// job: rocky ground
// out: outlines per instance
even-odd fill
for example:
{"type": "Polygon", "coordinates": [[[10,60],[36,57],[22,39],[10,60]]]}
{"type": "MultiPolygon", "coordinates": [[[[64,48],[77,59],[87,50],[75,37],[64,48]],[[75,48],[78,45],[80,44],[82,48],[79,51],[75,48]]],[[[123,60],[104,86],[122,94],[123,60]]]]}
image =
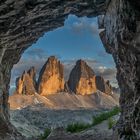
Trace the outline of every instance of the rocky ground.
{"type": "MultiPolygon", "coordinates": [[[[48,140],[72,140],[70,139],[77,140],[98,140],[96,139],[105,140],[111,140],[112,134],[112,129],[108,129],[108,121],[105,121],[102,123],[89,129],[83,131],[79,133],[74,133],[66,132],[64,129],[67,125],[75,122],[90,123],[92,122],[92,117],[106,110],[93,110],[89,109],[85,110],[86,109],[76,110],[52,110],[45,108],[41,105],[35,105],[37,106],[32,106],[25,108],[21,110],[15,110],[11,111],[11,121],[13,124],[18,130],[23,135],[32,140],[39,140],[37,137],[43,133],[46,128],[52,128],[53,130],[49,137],[48,136],[48,140]]],[[[118,116],[114,118],[118,120],[118,116]]]]}
{"type": "Polygon", "coordinates": [[[67,93],[63,92],[64,93],[58,93],[54,95],[49,95],[45,97],[38,94],[37,93],[33,95],[21,95],[23,96],[16,94],[14,95],[9,97],[9,101],[11,110],[20,109],[30,105],[43,104],[47,107],[45,108],[54,109],[76,109],[83,108],[87,109],[91,108],[93,109],[106,108],[111,108],[114,106],[119,105],[119,94],[108,95],[99,91],[97,93],[90,95],[84,95],[86,96],[71,94],[67,93]]]}
{"type": "MultiPolygon", "coordinates": [[[[33,95],[15,95],[11,96],[9,100],[11,107],[10,116],[11,114],[11,121],[12,123],[18,130],[23,135],[34,140],[36,139],[36,137],[42,134],[46,128],[50,128],[54,130],[51,134],[49,140],[52,140],[56,138],[63,140],[70,139],[74,137],[79,140],[81,136],[82,140],[83,140],[83,138],[89,137],[88,140],[96,136],[98,136],[98,133],[101,133],[100,135],[105,135],[107,132],[102,131],[100,132],[100,131],[96,133],[91,133],[94,131],[94,127],[86,131],[82,132],[78,134],[71,134],[67,133],[61,129],[62,130],[58,131],[58,128],[66,127],[67,125],[75,122],[88,123],[92,123],[92,117],[104,111],[108,110],[114,106],[118,105],[118,101],[119,97],[117,94],[110,96],[107,95],[103,93],[99,92],[99,93],[92,95],[85,96],[79,95],[71,95],[67,93],[61,93],[56,95],[52,95],[45,97],[41,96],[37,94],[33,95]]],[[[109,135],[112,134],[108,130],[108,126],[106,125],[105,127],[106,131],[108,131],[109,135]]],[[[102,125],[100,126],[100,130],[103,130],[102,125]]]]}
{"type": "Polygon", "coordinates": [[[62,129],[57,129],[53,131],[50,135],[47,140],[112,140],[112,136],[113,132],[112,129],[108,129],[108,123],[109,122],[105,121],[104,122],[98,125],[91,128],[78,133],[70,133],[66,132],[62,129]]]}
{"type": "Polygon", "coordinates": [[[88,109],[87,110],[83,109],[75,110],[54,110],[48,109],[42,105],[41,104],[39,105],[32,106],[19,110],[11,110],[11,121],[18,129],[22,134],[28,137],[35,136],[37,136],[44,132],[44,131],[46,128],[50,128],[54,129],[60,127],[65,127],[69,124],[76,122],[92,123],[92,117],[98,114],[101,111],[88,109]]]}

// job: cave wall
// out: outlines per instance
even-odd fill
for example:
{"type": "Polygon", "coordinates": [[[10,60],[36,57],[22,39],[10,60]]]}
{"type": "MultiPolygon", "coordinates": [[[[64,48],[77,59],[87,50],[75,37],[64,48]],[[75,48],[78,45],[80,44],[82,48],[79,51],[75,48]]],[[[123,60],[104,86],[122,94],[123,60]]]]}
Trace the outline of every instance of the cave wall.
{"type": "Polygon", "coordinates": [[[52,30],[61,26],[63,26],[65,18],[70,14],[74,14],[78,16],[86,16],[91,17],[99,15],[99,24],[99,28],[103,29],[100,35],[105,47],[106,51],[112,55],[116,64],[117,70],[117,77],[121,91],[120,106],[121,104],[121,116],[119,121],[117,125],[118,139],[127,139],[131,138],[135,140],[139,140],[140,138],[140,95],[140,73],[139,75],[140,67],[139,65],[140,63],[140,13],[139,6],[140,8],[140,2],[137,0],[72,0],[23,0],[22,1],[16,0],[1,0],[0,3],[0,137],[9,137],[6,139],[10,140],[13,137],[18,140],[22,139],[24,138],[18,138],[21,136],[16,131],[9,121],[9,116],[8,109],[9,111],[8,96],[9,84],[11,72],[13,65],[18,62],[24,50],[36,42],[38,38],[42,36],[46,32],[52,30]]]}
{"type": "Polygon", "coordinates": [[[116,128],[116,130],[118,133],[120,138],[124,140],[139,140],[140,138],[140,11],[139,6],[140,8],[140,2],[129,0],[131,1],[121,0],[112,0],[110,3],[104,16],[99,16],[99,24],[100,28],[104,29],[104,31],[100,33],[101,38],[103,42],[105,48],[107,52],[112,54],[113,57],[116,64],[117,70],[117,78],[121,91],[120,101],[121,111],[121,116],[116,128]]]}

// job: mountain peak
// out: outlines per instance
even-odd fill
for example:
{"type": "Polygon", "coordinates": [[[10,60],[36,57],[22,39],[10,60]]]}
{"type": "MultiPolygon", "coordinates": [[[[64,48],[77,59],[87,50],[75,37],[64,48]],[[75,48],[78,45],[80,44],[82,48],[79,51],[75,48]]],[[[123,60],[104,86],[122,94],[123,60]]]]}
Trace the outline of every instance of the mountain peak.
{"type": "Polygon", "coordinates": [[[16,89],[15,93],[18,94],[22,94],[31,95],[35,93],[36,91],[36,73],[35,68],[31,67],[28,71],[24,71],[22,75],[16,79],[16,89]]]}
{"type": "Polygon", "coordinates": [[[95,76],[94,71],[90,68],[92,67],[89,67],[85,61],[80,59],[80,60],[77,61],[76,64],[72,70],[70,74],[69,80],[68,81],[68,85],[71,91],[75,92],[75,93],[84,95],[87,94],[91,94],[96,91],[96,87],[94,86],[95,84],[95,76]]]}
{"type": "Polygon", "coordinates": [[[86,63],[84,60],[80,59],[76,61],[76,65],[85,65],[86,63]]]}
{"type": "Polygon", "coordinates": [[[48,59],[48,61],[58,61],[58,59],[54,56],[50,56],[48,59]]]}
{"type": "Polygon", "coordinates": [[[93,70],[84,60],[81,59],[77,61],[75,66],[75,70],[76,69],[78,74],[79,74],[80,77],[92,77],[96,74],[95,73],[93,70]]]}
{"type": "Polygon", "coordinates": [[[64,74],[63,69],[64,69],[62,64],[60,62],[55,56],[50,56],[52,57],[49,57],[47,61],[42,68],[39,75],[38,86],[38,90],[39,94],[44,95],[52,94],[60,92],[64,90],[64,74]]]}

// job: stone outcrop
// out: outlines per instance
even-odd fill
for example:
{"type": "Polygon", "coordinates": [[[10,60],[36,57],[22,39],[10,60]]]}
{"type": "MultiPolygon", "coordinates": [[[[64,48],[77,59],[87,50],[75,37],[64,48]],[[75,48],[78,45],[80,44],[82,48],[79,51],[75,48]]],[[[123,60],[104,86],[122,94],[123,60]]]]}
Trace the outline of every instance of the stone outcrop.
{"type": "Polygon", "coordinates": [[[75,67],[72,70],[70,74],[68,82],[65,83],[65,91],[73,93],[85,95],[89,94],[93,94],[94,93],[98,90],[107,94],[110,95],[112,94],[112,88],[109,81],[105,81],[103,77],[99,76],[96,76],[94,72],[91,67],[88,66],[86,62],[82,60],[78,60],[76,63],[75,67]]]}
{"type": "Polygon", "coordinates": [[[39,75],[38,86],[38,93],[45,96],[45,95],[58,93],[59,92],[64,91],[64,70],[63,65],[54,57],[56,56],[53,56],[49,57],[47,61],[42,68],[39,75]]]}
{"type": "Polygon", "coordinates": [[[17,78],[16,83],[16,90],[15,94],[27,95],[31,95],[35,94],[36,90],[36,75],[35,68],[33,67],[31,68],[27,71],[24,71],[24,72],[21,77],[17,78]]]}
{"type": "Polygon", "coordinates": [[[42,68],[39,75],[38,84],[36,82],[36,74],[34,66],[27,71],[24,71],[24,72],[21,76],[16,79],[16,89],[15,94],[26,95],[31,95],[35,94],[35,93],[38,88],[38,93],[45,96],[51,94],[56,94],[56,93],[64,91],[70,93],[86,95],[87,94],[92,94],[98,90],[107,94],[111,95],[112,93],[112,88],[109,82],[110,81],[105,81],[103,77],[95,75],[93,70],[87,65],[85,61],[81,60],[77,61],[75,66],[71,72],[70,75],[69,79],[66,83],[64,80],[64,66],[54,57],[56,56],[50,56],[47,61],[42,68]]]}
{"type": "Polygon", "coordinates": [[[95,92],[96,91],[95,78],[95,74],[93,70],[87,65],[85,61],[81,60],[78,60],[76,63],[75,67],[72,70],[69,77],[68,84],[70,90],[77,94],[83,94],[81,95],[91,94],[95,92]]]}
{"type": "MultiPolygon", "coordinates": [[[[9,121],[8,106],[8,93],[10,78],[11,70],[14,64],[18,62],[24,50],[36,42],[39,37],[43,35],[43,33],[54,29],[58,27],[63,26],[65,18],[71,13],[80,16],[92,16],[103,15],[99,23],[101,28],[103,32],[100,33],[103,42],[107,52],[111,53],[115,61],[117,69],[117,77],[121,92],[120,102],[121,106],[121,115],[120,120],[118,124],[119,139],[124,140],[129,136],[134,137],[135,140],[140,140],[140,128],[139,124],[140,120],[140,100],[139,96],[140,86],[140,73],[139,75],[140,67],[140,51],[139,47],[140,41],[139,36],[140,38],[140,8],[140,1],[136,0],[98,0],[93,1],[89,0],[88,1],[82,0],[55,0],[51,1],[41,0],[24,0],[20,1],[14,0],[2,0],[0,3],[0,84],[0,130],[4,130],[3,128],[6,128],[2,134],[7,135],[11,138],[15,136],[12,128],[9,121]]],[[[19,140],[17,137],[14,138],[19,140]]]]}
{"type": "Polygon", "coordinates": [[[112,94],[112,88],[109,81],[105,81],[103,77],[101,76],[96,76],[95,79],[96,88],[102,92],[103,92],[110,95],[112,94]]]}

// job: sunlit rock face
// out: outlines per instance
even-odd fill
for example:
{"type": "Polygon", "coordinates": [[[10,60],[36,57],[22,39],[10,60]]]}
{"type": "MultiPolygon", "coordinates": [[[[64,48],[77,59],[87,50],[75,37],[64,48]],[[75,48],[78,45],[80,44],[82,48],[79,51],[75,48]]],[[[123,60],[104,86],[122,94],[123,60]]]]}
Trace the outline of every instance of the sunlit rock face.
{"type": "Polygon", "coordinates": [[[58,93],[59,92],[64,91],[64,69],[62,64],[53,56],[51,56],[45,64],[41,70],[39,75],[38,86],[38,93],[45,96],[45,95],[58,93]]]}
{"type": "Polygon", "coordinates": [[[109,81],[105,81],[103,77],[101,76],[96,76],[95,79],[96,88],[102,92],[107,93],[105,94],[111,95],[112,93],[112,88],[109,81]]]}
{"type": "Polygon", "coordinates": [[[68,82],[65,83],[65,90],[69,92],[73,92],[77,94],[85,95],[92,94],[96,92],[98,90],[109,95],[113,94],[112,93],[112,88],[109,81],[105,81],[103,77],[101,76],[96,76],[94,72],[91,67],[88,66],[86,62],[82,60],[78,60],[76,63],[75,67],[72,70],[70,74],[68,82]]]}
{"type": "Polygon", "coordinates": [[[73,92],[77,94],[85,95],[88,94],[93,94],[96,90],[95,79],[95,75],[93,70],[87,65],[85,61],[81,60],[78,60],[76,63],[75,67],[72,70],[69,77],[68,84],[69,89],[73,92]]]}
{"type": "Polygon", "coordinates": [[[16,83],[16,90],[14,94],[28,95],[32,95],[35,94],[36,90],[36,74],[35,69],[33,66],[30,70],[29,68],[29,71],[24,71],[24,72],[21,77],[17,78],[16,83]]]}

